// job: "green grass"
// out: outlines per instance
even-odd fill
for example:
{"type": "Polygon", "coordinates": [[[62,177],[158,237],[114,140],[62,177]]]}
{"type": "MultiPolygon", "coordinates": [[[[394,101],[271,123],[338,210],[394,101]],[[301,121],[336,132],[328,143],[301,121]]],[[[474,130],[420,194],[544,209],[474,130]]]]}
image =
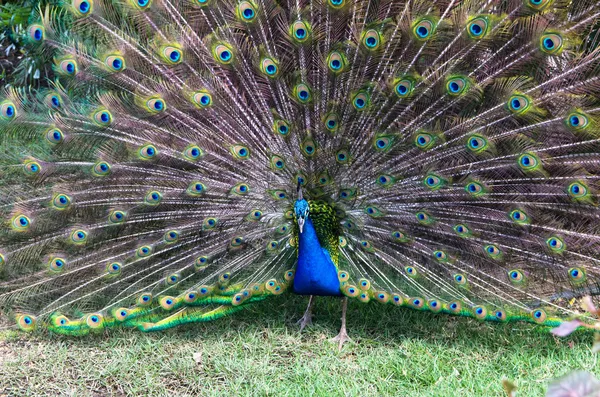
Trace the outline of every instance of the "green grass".
{"type": "Polygon", "coordinates": [[[0,395],[105,396],[204,396],[247,395],[309,396],[503,396],[501,378],[506,377],[518,385],[519,396],[542,396],[550,380],[576,369],[585,369],[598,375],[597,356],[591,353],[592,335],[579,334],[560,340],[530,324],[488,324],[469,319],[423,313],[388,305],[351,303],[348,312],[349,332],[354,341],[338,352],[336,344],[327,341],[338,333],[341,301],[331,298],[319,298],[315,307],[314,325],[300,335],[295,322],[303,312],[307,299],[288,295],[256,305],[231,317],[207,324],[192,324],[168,332],[145,334],[131,330],[120,330],[79,338],[69,338],[41,333],[31,335],[14,332],[0,333],[0,395]]]}

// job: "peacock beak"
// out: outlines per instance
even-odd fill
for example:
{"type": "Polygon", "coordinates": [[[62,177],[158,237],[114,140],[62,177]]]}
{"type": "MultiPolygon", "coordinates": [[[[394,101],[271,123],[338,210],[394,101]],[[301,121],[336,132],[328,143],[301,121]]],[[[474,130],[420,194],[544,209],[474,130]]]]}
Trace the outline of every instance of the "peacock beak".
{"type": "Polygon", "coordinates": [[[300,232],[301,233],[303,232],[303,228],[305,221],[306,220],[302,217],[299,217],[298,220],[298,224],[300,232]]]}

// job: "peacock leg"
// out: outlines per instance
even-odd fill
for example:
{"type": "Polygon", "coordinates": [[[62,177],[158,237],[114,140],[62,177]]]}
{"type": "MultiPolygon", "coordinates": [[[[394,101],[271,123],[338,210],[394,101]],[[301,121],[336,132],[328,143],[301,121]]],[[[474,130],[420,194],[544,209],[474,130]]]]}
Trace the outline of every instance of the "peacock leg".
{"type": "Polygon", "coordinates": [[[347,333],[346,326],[346,315],[348,302],[348,298],[344,297],[343,299],[342,314],[341,318],[342,322],[339,334],[335,337],[330,340],[334,342],[339,342],[339,346],[338,349],[340,350],[345,342],[350,342],[352,341],[349,337],[347,333]]]}
{"type": "Polygon", "coordinates": [[[300,331],[301,331],[308,325],[312,325],[312,309],[314,305],[315,298],[312,294],[309,299],[308,307],[307,308],[303,316],[296,324],[300,324],[300,331]]]}

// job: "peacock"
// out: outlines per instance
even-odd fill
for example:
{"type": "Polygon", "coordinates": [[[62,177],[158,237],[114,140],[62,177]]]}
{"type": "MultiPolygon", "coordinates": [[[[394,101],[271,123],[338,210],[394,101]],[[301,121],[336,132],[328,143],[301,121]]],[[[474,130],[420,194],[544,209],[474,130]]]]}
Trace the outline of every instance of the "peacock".
{"type": "Polygon", "coordinates": [[[591,322],[593,317],[579,310],[579,298],[600,292],[600,3],[588,0],[63,0],[35,10],[25,30],[16,32],[46,70],[38,84],[2,86],[0,100],[0,311],[20,330],[42,329],[66,335],[83,335],[119,326],[157,332],[183,324],[216,320],[261,301],[291,294],[310,296],[308,308],[299,321],[301,329],[310,324],[317,295],[342,299],[342,326],[336,339],[341,345],[349,340],[345,316],[349,299],[496,322],[523,321],[552,328],[571,321],[591,322]]]}

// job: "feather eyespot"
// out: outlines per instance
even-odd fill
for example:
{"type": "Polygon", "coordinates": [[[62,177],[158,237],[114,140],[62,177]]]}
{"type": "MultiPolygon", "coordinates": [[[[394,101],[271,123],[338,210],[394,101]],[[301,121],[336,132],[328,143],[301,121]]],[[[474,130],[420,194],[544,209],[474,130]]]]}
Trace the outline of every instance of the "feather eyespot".
{"type": "Polygon", "coordinates": [[[458,235],[461,237],[468,237],[472,235],[472,233],[471,231],[466,225],[462,224],[458,224],[453,227],[453,229],[456,233],[458,235]]]}
{"type": "Polygon", "coordinates": [[[175,65],[181,63],[183,59],[183,55],[182,51],[178,48],[174,46],[166,46],[162,49],[161,54],[166,63],[170,65],[175,65]]]}
{"type": "Polygon", "coordinates": [[[45,37],[45,33],[44,28],[42,25],[36,24],[32,24],[28,29],[28,35],[30,39],[34,42],[39,42],[43,41],[45,37]]]}
{"type": "Polygon", "coordinates": [[[34,160],[26,160],[23,165],[23,169],[26,175],[31,176],[39,175],[42,171],[42,167],[40,163],[34,160]]]}
{"type": "Polygon", "coordinates": [[[401,231],[393,231],[391,234],[392,238],[398,242],[404,243],[409,241],[409,239],[405,233],[401,231]]]}
{"type": "Polygon", "coordinates": [[[94,176],[101,177],[110,174],[111,168],[111,166],[106,162],[102,161],[95,163],[92,169],[92,173],[94,176]]]}
{"type": "Polygon", "coordinates": [[[140,11],[144,11],[150,8],[152,1],[150,0],[130,0],[130,2],[133,6],[136,9],[140,11]]]}
{"type": "Polygon", "coordinates": [[[495,245],[491,244],[484,246],[484,250],[488,256],[494,259],[498,259],[501,257],[502,253],[499,248],[495,245]]]}
{"type": "Polygon", "coordinates": [[[573,182],[568,186],[567,191],[568,195],[573,199],[577,200],[578,199],[583,199],[589,196],[589,190],[587,186],[587,185],[582,182],[573,182]]]}
{"type": "Polygon", "coordinates": [[[549,249],[553,252],[557,253],[561,253],[566,249],[566,245],[562,239],[556,236],[552,236],[546,240],[546,244],[549,249]]]}
{"type": "Polygon", "coordinates": [[[394,141],[394,136],[390,135],[381,135],[376,137],[373,143],[374,149],[381,152],[388,151],[386,150],[390,149],[394,141]]]}
{"type": "Polygon", "coordinates": [[[516,284],[520,284],[524,282],[525,278],[523,274],[520,270],[510,270],[508,273],[508,277],[511,282],[516,284]]]}
{"type": "Polygon", "coordinates": [[[204,154],[202,150],[199,146],[195,145],[192,144],[185,149],[183,153],[183,156],[187,159],[191,161],[193,161],[197,160],[203,156],[204,154]]]}
{"type": "Polygon", "coordinates": [[[378,31],[374,29],[371,29],[363,32],[361,41],[364,46],[367,50],[372,51],[378,49],[381,45],[383,40],[382,34],[378,31]]]}
{"type": "Polygon", "coordinates": [[[514,95],[509,98],[508,107],[511,112],[515,114],[521,114],[526,112],[531,106],[531,102],[529,98],[523,95],[514,95]]]}
{"type": "Polygon", "coordinates": [[[426,19],[420,19],[415,22],[412,29],[413,33],[418,40],[423,41],[430,39],[435,29],[435,24],[432,20],[426,19]]]}
{"type": "Polygon", "coordinates": [[[14,119],[17,115],[17,111],[15,106],[13,102],[9,101],[5,101],[1,103],[0,104],[0,118],[6,121],[10,121],[14,119]]]}
{"type": "Polygon", "coordinates": [[[344,149],[341,149],[336,153],[335,158],[338,163],[344,165],[349,163],[350,161],[350,156],[348,151],[344,149]]]}
{"type": "Polygon", "coordinates": [[[394,91],[397,96],[401,98],[405,98],[409,96],[410,96],[414,89],[414,81],[411,79],[407,78],[403,78],[395,82],[394,87],[394,91]]]}
{"type": "Polygon", "coordinates": [[[27,314],[23,314],[16,317],[18,327],[23,331],[31,331],[35,329],[36,325],[36,319],[34,316],[27,314]]]}
{"type": "Polygon", "coordinates": [[[455,314],[460,313],[462,309],[462,305],[460,302],[456,301],[455,301],[448,304],[448,308],[451,312],[455,314]]]}
{"type": "Polygon", "coordinates": [[[486,34],[488,29],[488,21],[486,17],[477,17],[470,21],[467,25],[467,32],[470,37],[474,39],[479,39],[483,38],[486,34]]]}
{"type": "Polygon", "coordinates": [[[61,98],[59,94],[55,92],[51,92],[46,95],[44,99],[44,103],[51,109],[56,110],[60,109],[62,106],[62,102],[61,98]]]}
{"type": "Polygon", "coordinates": [[[165,233],[163,237],[163,241],[168,244],[170,244],[178,241],[179,237],[179,232],[175,230],[170,230],[165,233]]]}
{"type": "Polygon", "coordinates": [[[55,257],[50,259],[48,264],[49,268],[52,272],[59,272],[63,271],[65,266],[66,266],[66,263],[65,259],[59,257],[55,257]]]}
{"type": "Polygon", "coordinates": [[[72,0],[71,6],[74,11],[75,14],[79,17],[83,17],[89,15],[90,15],[93,10],[93,4],[92,0],[72,0]]]}
{"type": "Polygon", "coordinates": [[[112,311],[113,316],[117,321],[122,322],[126,320],[129,314],[129,310],[125,308],[118,308],[112,311]]]}
{"type": "Polygon", "coordinates": [[[486,318],[487,316],[487,309],[483,306],[476,306],[474,307],[473,308],[473,312],[476,318],[482,320],[486,318]]]}
{"type": "Polygon", "coordinates": [[[339,245],[342,249],[343,248],[347,246],[347,239],[345,237],[341,236],[339,236],[338,242],[339,240],[339,245]]]}
{"type": "Polygon", "coordinates": [[[73,230],[70,234],[70,241],[73,243],[78,245],[86,243],[88,238],[88,232],[82,229],[75,229],[77,230],[73,230]]]}
{"type": "Polygon", "coordinates": [[[542,11],[552,4],[554,0],[524,0],[525,4],[531,8],[536,11],[542,11]]]}
{"type": "Polygon", "coordinates": [[[317,151],[316,148],[316,144],[311,138],[307,138],[309,139],[304,140],[301,145],[302,152],[303,152],[305,156],[309,157],[313,157],[317,151]]]}
{"type": "Polygon", "coordinates": [[[106,127],[110,125],[112,123],[113,119],[112,115],[108,110],[104,109],[99,109],[92,114],[92,119],[94,123],[101,127],[106,127]]]}
{"type": "Polygon", "coordinates": [[[188,195],[195,196],[199,196],[205,193],[206,189],[206,186],[202,183],[198,181],[194,181],[189,184],[187,189],[186,192],[188,195]]]}
{"type": "Polygon", "coordinates": [[[528,217],[526,213],[522,211],[517,209],[510,212],[509,216],[512,221],[518,224],[525,225],[530,223],[529,217],[528,217]]]}
{"type": "Polygon", "coordinates": [[[518,160],[518,164],[521,169],[525,171],[532,171],[538,169],[538,167],[540,163],[538,157],[530,153],[526,153],[519,156],[518,160]]]}
{"type": "Polygon", "coordinates": [[[462,274],[455,274],[453,277],[454,281],[459,285],[463,286],[467,284],[467,277],[462,274]]]}
{"type": "Polygon", "coordinates": [[[140,158],[145,160],[149,160],[154,158],[157,156],[158,152],[157,148],[153,145],[152,144],[148,144],[141,147],[138,152],[140,158]]]}
{"type": "Polygon", "coordinates": [[[174,285],[179,281],[180,277],[179,273],[174,273],[169,275],[168,275],[165,280],[166,284],[169,285],[174,285]]]}
{"type": "Polygon", "coordinates": [[[157,191],[149,191],[145,196],[144,200],[145,204],[153,206],[157,205],[161,202],[163,197],[161,193],[157,191]]]}
{"type": "Polygon", "coordinates": [[[488,148],[488,142],[486,138],[480,135],[471,135],[467,140],[467,148],[473,152],[476,153],[480,153],[484,151],[488,148]]]}
{"type": "Polygon", "coordinates": [[[273,78],[277,76],[279,71],[279,68],[277,62],[272,58],[263,58],[261,62],[260,63],[260,71],[268,77],[273,78]]]}
{"type": "Polygon", "coordinates": [[[345,189],[341,189],[338,195],[338,197],[342,200],[346,201],[354,199],[357,193],[357,190],[353,188],[349,188],[345,189]]]}
{"type": "Polygon", "coordinates": [[[570,280],[576,283],[580,283],[586,280],[586,274],[584,268],[574,267],[568,270],[568,273],[570,280]]]}
{"type": "Polygon", "coordinates": [[[232,48],[227,44],[217,44],[214,48],[212,52],[215,59],[219,63],[227,65],[232,63],[234,59],[234,54],[232,48]]]}
{"type": "Polygon", "coordinates": [[[408,300],[410,306],[416,309],[420,309],[423,308],[425,300],[419,297],[413,297],[408,300]]]}
{"type": "Polygon", "coordinates": [[[257,221],[261,219],[263,214],[261,210],[255,209],[251,211],[246,218],[247,219],[253,221],[257,221]]]}
{"type": "Polygon", "coordinates": [[[450,96],[457,96],[463,93],[468,90],[469,84],[467,79],[463,77],[454,77],[447,80],[446,84],[446,88],[447,92],[450,96]]]}
{"type": "Polygon", "coordinates": [[[327,114],[324,121],[325,127],[328,131],[334,133],[338,130],[339,126],[339,117],[337,113],[332,112],[327,114]]]}
{"type": "Polygon", "coordinates": [[[57,72],[63,75],[72,76],[78,73],[78,66],[74,59],[66,59],[59,62],[57,72]]]}
{"type": "Polygon", "coordinates": [[[60,143],[64,140],[64,135],[62,131],[60,129],[56,128],[52,128],[48,130],[47,130],[45,134],[46,141],[53,145],[56,145],[60,143]]]}
{"type": "Polygon", "coordinates": [[[339,9],[343,7],[345,4],[345,0],[328,0],[328,4],[331,8],[335,9],[339,9]]]}
{"type": "Polygon", "coordinates": [[[165,111],[167,107],[166,103],[165,102],[162,98],[158,97],[154,97],[149,99],[146,101],[146,110],[147,110],[152,114],[157,114],[165,111]]]}
{"type": "Polygon", "coordinates": [[[212,97],[209,92],[205,91],[197,91],[192,94],[191,98],[193,103],[196,107],[200,109],[204,109],[209,107],[212,105],[213,101],[212,102],[212,97]]]}
{"type": "Polygon", "coordinates": [[[53,208],[59,210],[63,210],[69,207],[71,203],[71,199],[68,195],[60,193],[54,196],[51,203],[53,208]]]}
{"type": "Polygon", "coordinates": [[[435,221],[427,212],[423,211],[418,211],[415,215],[417,219],[418,222],[425,225],[429,225],[433,223],[435,221]]]}
{"type": "Polygon", "coordinates": [[[567,117],[566,123],[569,127],[579,131],[579,130],[583,130],[587,127],[588,127],[589,122],[589,118],[584,114],[577,112],[572,112],[574,113],[570,113],[567,117]]]}
{"type": "Polygon", "coordinates": [[[123,57],[119,55],[111,55],[106,57],[105,62],[104,62],[109,71],[114,72],[119,72],[123,71],[126,67],[125,65],[125,61],[123,57]]]}
{"type": "Polygon", "coordinates": [[[563,39],[561,35],[557,33],[548,33],[543,35],[540,39],[540,48],[544,53],[552,55],[556,55],[561,53],[563,49],[563,39]]]}
{"type": "Polygon", "coordinates": [[[535,309],[537,310],[533,310],[530,315],[534,322],[539,323],[544,323],[547,317],[547,316],[544,310],[540,309],[535,309]]]}
{"type": "Polygon", "coordinates": [[[136,256],[139,258],[145,258],[151,255],[153,251],[152,247],[149,245],[144,245],[136,249],[136,256]]]}
{"type": "Polygon", "coordinates": [[[236,11],[238,18],[243,22],[248,22],[246,23],[253,22],[256,18],[257,14],[257,10],[256,5],[249,1],[243,1],[238,4],[236,11]]]}
{"type": "Polygon", "coordinates": [[[270,166],[273,171],[280,171],[284,169],[285,167],[285,160],[280,156],[276,155],[272,155],[270,161],[270,166]]]}
{"type": "Polygon", "coordinates": [[[415,145],[420,149],[425,150],[431,148],[435,143],[435,136],[431,134],[423,132],[422,133],[418,133],[415,137],[415,145]]]}
{"type": "MultiPolygon", "coordinates": [[[[173,309],[178,302],[177,301],[174,297],[170,296],[164,296],[159,299],[159,303],[162,308],[163,309],[168,311],[173,309]]],[[[169,285],[169,277],[165,278],[165,282],[169,285]]]]}
{"type": "Polygon", "coordinates": [[[216,228],[218,224],[218,219],[214,217],[207,217],[209,218],[205,218],[203,222],[203,230],[211,230],[216,228]]]}
{"type": "Polygon", "coordinates": [[[352,99],[352,104],[356,111],[362,111],[364,110],[369,106],[370,102],[370,97],[367,91],[360,91],[354,95],[352,99]]]}
{"type": "Polygon", "coordinates": [[[444,180],[438,176],[434,174],[428,174],[430,175],[426,175],[423,181],[424,185],[430,189],[434,191],[439,189],[444,186],[444,180]]]}
{"type": "Polygon", "coordinates": [[[374,252],[374,249],[372,245],[369,241],[365,240],[361,240],[363,241],[360,241],[360,245],[363,250],[370,253],[374,252]]]}
{"type": "Polygon", "coordinates": [[[411,266],[406,266],[404,269],[406,273],[409,277],[416,277],[418,274],[417,269],[411,266]]]}
{"type": "Polygon", "coordinates": [[[471,182],[470,182],[465,186],[465,190],[466,192],[474,197],[478,197],[481,196],[486,193],[484,186],[480,183],[473,181],[471,182]]]}
{"type": "Polygon", "coordinates": [[[248,184],[244,183],[238,183],[232,188],[231,192],[235,194],[243,196],[244,195],[248,194],[250,191],[250,187],[248,184]]]}
{"type": "Polygon", "coordinates": [[[312,97],[312,94],[310,89],[307,84],[301,83],[295,86],[293,92],[294,90],[294,96],[301,104],[305,104],[311,101],[312,97]]]}
{"type": "Polygon", "coordinates": [[[230,247],[235,248],[240,247],[242,246],[244,242],[244,238],[240,236],[236,236],[232,238],[230,242],[230,247]]]}
{"type": "Polygon", "coordinates": [[[284,137],[288,136],[290,129],[289,123],[285,121],[280,119],[275,121],[273,127],[274,132],[284,137]]]}
{"type": "Polygon", "coordinates": [[[339,51],[333,51],[329,53],[326,61],[329,69],[332,73],[337,74],[342,73],[346,68],[348,62],[345,54],[339,51]]]}
{"type": "Polygon", "coordinates": [[[307,22],[301,21],[296,21],[291,25],[290,29],[290,33],[292,37],[295,41],[299,43],[303,43],[309,40],[311,33],[311,29],[307,22]]]}
{"type": "Polygon", "coordinates": [[[249,148],[243,145],[239,144],[238,145],[234,145],[230,147],[230,151],[236,160],[247,160],[250,156],[250,152],[249,148]]]}
{"type": "Polygon", "coordinates": [[[434,299],[432,299],[427,302],[429,308],[432,312],[436,313],[440,312],[443,308],[443,307],[442,303],[434,299]]]}
{"type": "Polygon", "coordinates": [[[209,264],[207,256],[199,256],[194,262],[194,268],[196,271],[200,271],[205,269],[208,265],[209,264]]]}
{"type": "Polygon", "coordinates": [[[121,274],[122,266],[122,264],[118,262],[111,262],[106,265],[105,269],[108,275],[112,276],[116,276],[121,274]]]}
{"type": "Polygon", "coordinates": [[[144,307],[144,306],[148,306],[152,303],[153,297],[154,296],[150,293],[143,293],[138,297],[137,302],[138,305],[144,307]]]}
{"type": "Polygon", "coordinates": [[[30,218],[25,215],[21,214],[16,214],[13,218],[11,222],[12,228],[15,231],[20,232],[28,230],[31,225],[31,221],[30,218]]]}

